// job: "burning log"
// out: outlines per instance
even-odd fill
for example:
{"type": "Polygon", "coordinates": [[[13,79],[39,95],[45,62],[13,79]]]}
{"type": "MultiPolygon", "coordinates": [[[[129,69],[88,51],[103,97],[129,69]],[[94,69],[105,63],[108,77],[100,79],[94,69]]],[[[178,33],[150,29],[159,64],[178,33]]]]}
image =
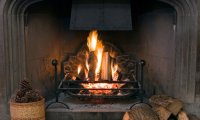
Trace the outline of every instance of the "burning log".
{"type": "Polygon", "coordinates": [[[111,61],[110,57],[109,52],[104,52],[103,55],[102,60],[101,75],[101,79],[104,80],[111,80],[111,63],[110,59],[111,61]]]}
{"type": "Polygon", "coordinates": [[[131,56],[127,55],[123,55],[121,56],[117,56],[116,58],[116,62],[120,69],[120,73],[122,74],[121,78],[122,77],[121,79],[123,80],[127,79],[131,80],[135,80],[136,79],[135,74],[136,76],[136,63],[135,61],[131,56]]]}
{"type": "Polygon", "coordinates": [[[78,65],[78,67],[77,71],[78,75],[77,75],[76,79],[83,80],[84,80],[85,77],[83,69],[81,65],[78,65]]]}
{"type": "Polygon", "coordinates": [[[85,75],[83,70],[82,69],[76,78],[77,79],[84,80],[85,79],[85,75]]]}
{"type": "Polygon", "coordinates": [[[96,68],[97,58],[94,51],[90,52],[89,53],[88,63],[89,65],[89,70],[88,77],[90,81],[95,81],[95,72],[96,68]]]}
{"type": "Polygon", "coordinates": [[[119,76],[118,65],[117,63],[116,65],[115,59],[112,59],[111,64],[111,69],[112,79],[113,81],[117,81],[119,76]]]}

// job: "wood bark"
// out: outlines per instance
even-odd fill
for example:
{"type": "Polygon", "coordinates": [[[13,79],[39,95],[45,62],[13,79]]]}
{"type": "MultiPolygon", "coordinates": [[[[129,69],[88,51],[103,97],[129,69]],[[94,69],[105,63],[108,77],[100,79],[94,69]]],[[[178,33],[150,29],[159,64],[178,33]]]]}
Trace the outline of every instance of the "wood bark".
{"type": "Polygon", "coordinates": [[[121,79],[123,80],[127,79],[131,80],[135,80],[136,78],[136,63],[135,61],[131,56],[127,55],[123,55],[121,56],[117,56],[116,59],[116,63],[118,64],[119,68],[119,72],[121,73],[122,77],[121,79]]]}
{"type": "Polygon", "coordinates": [[[170,118],[171,112],[165,108],[161,106],[154,106],[153,109],[157,114],[159,118],[159,120],[168,120],[169,116],[170,118]]]}
{"type": "Polygon", "coordinates": [[[183,107],[183,103],[179,100],[178,99],[174,99],[172,100],[174,101],[165,108],[172,112],[173,115],[177,115],[183,107]]]}
{"type": "Polygon", "coordinates": [[[103,55],[102,60],[101,75],[101,79],[104,80],[111,80],[111,61],[109,52],[104,52],[103,55]]]}
{"type": "Polygon", "coordinates": [[[159,120],[158,116],[156,114],[148,105],[144,104],[140,103],[142,104],[138,104],[133,107],[130,112],[126,113],[125,114],[123,118],[123,120],[159,120]]]}
{"type": "Polygon", "coordinates": [[[182,111],[180,112],[179,112],[178,116],[178,120],[189,120],[188,116],[187,116],[186,112],[182,111]]]}
{"type": "Polygon", "coordinates": [[[123,117],[123,120],[130,120],[129,117],[130,119],[129,115],[128,111],[127,113],[126,111],[123,117]]]}
{"type": "Polygon", "coordinates": [[[94,52],[90,52],[89,55],[88,63],[89,65],[89,70],[88,77],[90,81],[95,81],[95,70],[96,68],[97,58],[94,52]]]}
{"type": "Polygon", "coordinates": [[[160,106],[164,108],[170,112],[174,115],[176,116],[180,111],[183,107],[183,102],[179,100],[166,95],[156,95],[152,96],[149,100],[152,106],[160,106]]]}
{"type": "Polygon", "coordinates": [[[188,116],[189,120],[200,120],[197,116],[190,114],[188,116]]]}

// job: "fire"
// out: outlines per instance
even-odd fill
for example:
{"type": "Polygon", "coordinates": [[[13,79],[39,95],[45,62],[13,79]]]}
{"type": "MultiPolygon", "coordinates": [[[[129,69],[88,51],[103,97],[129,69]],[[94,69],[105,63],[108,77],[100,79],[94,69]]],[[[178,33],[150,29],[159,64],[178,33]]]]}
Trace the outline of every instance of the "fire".
{"type": "MultiPolygon", "coordinates": [[[[96,89],[98,88],[99,89],[115,89],[119,88],[125,84],[116,84],[102,83],[90,83],[88,84],[81,84],[85,87],[83,88],[96,89]]],[[[109,94],[107,95],[112,94],[112,90],[90,90],[88,91],[92,94],[109,94]]]]}
{"type": "Polygon", "coordinates": [[[113,61],[111,64],[111,68],[112,78],[113,81],[117,81],[119,76],[118,71],[117,73],[118,67],[118,65],[116,64],[113,65],[113,61]]]}
{"type": "MultiPolygon", "coordinates": [[[[99,77],[100,70],[102,61],[102,58],[104,46],[103,47],[102,40],[101,42],[98,38],[98,34],[97,31],[93,30],[95,31],[92,31],[90,32],[88,37],[87,40],[87,45],[89,49],[89,52],[93,52],[94,50],[95,55],[97,58],[97,60],[95,72],[95,81],[98,81],[99,77]]],[[[87,62],[87,59],[86,62],[86,67],[89,66],[87,62]]],[[[87,70],[89,71],[88,67],[87,70]]],[[[85,73],[87,73],[86,71],[85,73]]],[[[86,76],[88,76],[87,74],[86,76]]]]}
{"type": "MultiPolygon", "coordinates": [[[[94,69],[95,75],[95,81],[98,81],[100,77],[102,60],[104,50],[104,46],[101,40],[98,39],[98,35],[97,31],[91,31],[87,39],[87,46],[89,50],[89,52],[94,52],[94,54],[96,58],[96,64],[95,62],[96,68],[94,69]]],[[[103,89],[115,89],[120,88],[120,87],[125,84],[111,83],[82,83],[82,84],[84,88],[95,89],[100,89],[98,90],[90,90],[88,91],[92,94],[112,94],[112,90],[100,90],[103,89]]],[[[88,61],[90,59],[89,56],[90,53],[86,53],[86,59],[85,64],[83,68],[84,69],[85,77],[86,81],[87,80],[91,78],[88,78],[89,71],[93,69],[89,67],[91,66],[90,65],[88,61]]],[[[118,74],[117,69],[118,71],[118,66],[117,64],[113,64],[113,61],[111,64],[111,72],[113,81],[117,81],[119,75],[118,74]]],[[[80,64],[78,67],[78,74],[79,74],[82,68],[82,67],[80,64]]]]}
{"type": "Polygon", "coordinates": [[[78,76],[80,74],[82,67],[81,65],[78,65],[78,70],[77,68],[78,76]]]}
{"type": "Polygon", "coordinates": [[[85,72],[85,76],[86,80],[88,79],[89,67],[88,60],[88,56],[89,56],[87,52],[86,54],[86,59],[85,63],[86,69],[83,71],[85,72]]]}
{"type": "Polygon", "coordinates": [[[89,49],[90,52],[93,51],[97,50],[96,49],[98,37],[98,35],[97,31],[91,31],[89,34],[88,38],[87,39],[87,45],[89,49]]]}
{"type": "Polygon", "coordinates": [[[95,71],[95,75],[97,78],[94,79],[97,80],[98,80],[98,77],[96,76],[98,76],[100,71],[102,60],[102,58],[104,46],[103,46],[101,41],[98,41],[97,48],[96,52],[95,50],[95,54],[97,57],[97,65],[95,66],[97,66],[95,71]]]}

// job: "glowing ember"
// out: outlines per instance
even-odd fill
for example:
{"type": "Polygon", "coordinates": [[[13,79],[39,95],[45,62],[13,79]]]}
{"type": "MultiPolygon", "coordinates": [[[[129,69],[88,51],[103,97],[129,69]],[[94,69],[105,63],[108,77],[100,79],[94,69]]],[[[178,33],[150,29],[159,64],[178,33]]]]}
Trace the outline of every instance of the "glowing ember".
{"type": "MultiPolygon", "coordinates": [[[[116,84],[102,83],[90,83],[88,84],[82,84],[84,88],[95,89],[116,89],[121,87],[125,84],[118,84],[114,83],[116,84]]],[[[88,91],[92,94],[108,94],[106,95],[112,94],[112,90],[90,90],[88,91]]]]}
{"type": "Polygon", "coordinates": [[[76,77],[74,76],[73,75],[71,79],[73,80],[76,80],[76,77]]]}

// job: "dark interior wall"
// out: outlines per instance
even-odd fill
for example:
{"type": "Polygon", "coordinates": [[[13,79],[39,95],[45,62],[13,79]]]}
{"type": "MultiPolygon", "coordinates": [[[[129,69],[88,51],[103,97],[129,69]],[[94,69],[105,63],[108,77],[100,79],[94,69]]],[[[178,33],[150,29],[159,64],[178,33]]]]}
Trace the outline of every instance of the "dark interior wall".
{"type": "Polygon", "coordinates": [[[147,91],[151,91],[151,95],[153,93],[166,93],[166,94],[174,96],[174,92],[176,85],[176,83],[174,83],[175,75],[174,76],[175,70],[175,32],[176,26],[174,22],[175,17],[175,13],[173,9],[167,8],[161,8],[163,9],[159,9],[147,12],[140,17],[140,29],[139,27],[140,45],[141,51],[139,51],[139,56],[146,60],[145,79],[145,86],[147,90],[147,91]]]}
{"type": "Polygon", "coordinates": [[[27,70],[27,78],[31,80],[34,87],[38,89],[44,94],[44,92],[52,93],[51,90],[52,85],[54,81],[53,80],[53,67],[51,66],[51,62],[52,58],[59,58],[59,37],[57,34],[57,32],[53,22],[52,22],[50,17],[44,18],[44,16],[37,15],[33,15],[30,23],[28,27],[26,27],[27,31],[26,47],[27,51],[26,50],[27,70]],[[39,22],[38,20],[37,18],[39,18],[39,22]],[[36,19],[34,18],[37,17],[36,19]]]}
{"type": "Polygon", "coordinates": [[[27,71],[27,75],[28,79],[30,79],[34,88],[38,89],[46,98],[51,96],[54,92],[53,93],[54,77],[54,69],[52,65],[51,64],[51,60],[55,58],[59,60],[60,58],[60,52],[61,46],[60,48],[61,43],[60,32],[60,22],[58,18],[57,11],[52,5],[51,3],[47,4],[48,3],[39,3],[34,6],[27,11],[27,15],[25,19],[26,21],[26,25],[25,29],[26,33],[26,51],[27,71]]]}

